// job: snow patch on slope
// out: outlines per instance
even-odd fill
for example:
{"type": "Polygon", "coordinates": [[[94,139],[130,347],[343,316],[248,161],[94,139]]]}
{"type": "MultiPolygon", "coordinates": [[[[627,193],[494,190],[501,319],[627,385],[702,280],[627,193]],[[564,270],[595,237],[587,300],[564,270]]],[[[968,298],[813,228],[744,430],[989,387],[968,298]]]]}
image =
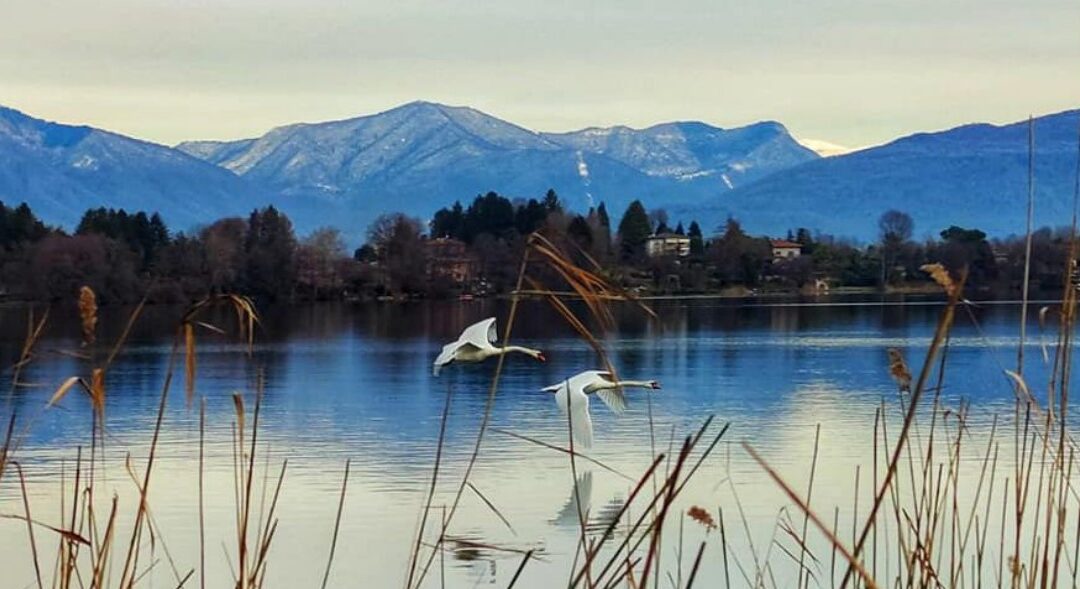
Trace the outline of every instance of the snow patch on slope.
{"type": "Polygon", "coordinates": [[[822,157],[830,157],[849,154],[862,148],[854,148],[822,140],[813,139],[795,138],[799,143],[805,147],[812,150],[822,157]]]}

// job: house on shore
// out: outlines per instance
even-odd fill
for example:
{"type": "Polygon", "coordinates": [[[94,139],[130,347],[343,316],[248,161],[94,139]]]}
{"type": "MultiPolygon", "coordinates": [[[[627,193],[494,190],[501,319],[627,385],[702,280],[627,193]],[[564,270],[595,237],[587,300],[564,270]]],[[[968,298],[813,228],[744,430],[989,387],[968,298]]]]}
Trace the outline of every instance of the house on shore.
{"type": "Polygon", "coordinates": [[[802,250],[802,243],[779,239],[770,239],[773,261],[778,261],[795,259],[801,256],[802,250]]]}
{"type": "Polygon", "coordinates": [[[663,233],[648,237],[646,241],[646,253],[650,258],[673,257],[687,257],[690,253],[690,245],[691,241],[689,237],[673,233],[663,233]]]}
{"type": "Polygon", "coordinates": [[[427,271],[429,279],[441,279],[446,280],[457,286],[466,286],[476,278],[478,263],[469,252],[467,246],[464,242],[450,238],[435,238],[428,240],[425,244],[427,256],[427,271]]]}

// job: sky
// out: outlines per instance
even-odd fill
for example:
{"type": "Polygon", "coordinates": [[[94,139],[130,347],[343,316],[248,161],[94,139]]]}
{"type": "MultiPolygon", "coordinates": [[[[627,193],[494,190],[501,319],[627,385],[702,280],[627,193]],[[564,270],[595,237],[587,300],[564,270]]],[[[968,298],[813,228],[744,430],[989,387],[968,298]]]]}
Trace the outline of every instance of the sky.
{"type": "Polygon", "coordinates": [[[357,0],[0,0],[0,103],[49,120],[88,124],[168,145],[191,139],[231,139],[256,136],[277,125],[338,119],[379,112],[416,99],[471,106],[534,130],[553,131],[620,124],[638,127],[673,120],[700,120],[725,128],[762,120],[780,120],[797,136],[847,146],[875,145],[901,135],[979,121],[1000,123],[1080,107],[1080,3],[1075,0],[613,0],[372,1],[357,0]]]}

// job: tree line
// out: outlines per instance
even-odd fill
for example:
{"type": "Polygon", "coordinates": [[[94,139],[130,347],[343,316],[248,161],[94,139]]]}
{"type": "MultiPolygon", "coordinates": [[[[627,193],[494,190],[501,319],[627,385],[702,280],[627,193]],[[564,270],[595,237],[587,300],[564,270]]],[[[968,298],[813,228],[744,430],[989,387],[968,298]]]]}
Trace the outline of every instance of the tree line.
{"type": "MultiPolygon", "coordinates": [[[[104,302],[132,302],[146,296],[153,302],[182,302],[214,292],[242,292],[265,300],[290,301],[380,297],[438,297],[465,294],[501,294],[513,289],[527,235],[538,230],[582,263],[599,264],[609,278],[639,292],[690,293],[789,291],[822,287],[916,288],[930,284],[919,267],[936,261],[957,272],[966,267],[970,288],[990,294],[1016,293],[1023,281],[1025,238],[990,239],[979,229],[950,226],[919,240],[910,216],[896,209],[884,212],[878,221],[879,240],[869,245],[796,227],[779,238],[799,245],[798,257],[776,258],[771,238],[749,234],[734,217],[707,234],[695,220],[672,220],[663,209],[648,210],[641,201],[633,201],[614,224],[604,203],[581,213],[568,210],[553,190],[540,198],[514,199],[492,192],[438,210],[428,223],[402,214],[383,214],[369,226],[364,245],[349,253],[339,230],[327,226],[298,237],[288,216],[271,206],[253,211],[246,217],[224,218],[190,232],[171,232],[159,214],[100,208],[87,210],[72,233],[45,225],[25,203],[12,208],[0,203],[0,294],[12,298],[47,301],[68,299],[83,285],[91,286],[104,302]],[[676,255],[651,253],[647,243],[657,235],[669,236],[687,246],[676,255]]],[[[1032,234],[1032,288],[1047,291],[1060,290],[1067,252],[1068,231],[1043,228],[1032,234]]]]}
{"type": "Polygon", "coordinates": [[[147,296],[152,302],[178,302],[191,300],[212,292],[240,292],[271,300],[284,300],[340,296],[351,260],[338,230],[322,228],[299,240],[288,217],[273,207],[255,210],[246,218],[223,218],[191,233],[171,233],[159,215],[102,208],[85,211],[73,234],[44,225],[25,204],[11,209],[0,202],[0,291],[9,297],[45,301],[67,299],[83,285],[91,286],[103,302],[133,302],[147,296]]]}

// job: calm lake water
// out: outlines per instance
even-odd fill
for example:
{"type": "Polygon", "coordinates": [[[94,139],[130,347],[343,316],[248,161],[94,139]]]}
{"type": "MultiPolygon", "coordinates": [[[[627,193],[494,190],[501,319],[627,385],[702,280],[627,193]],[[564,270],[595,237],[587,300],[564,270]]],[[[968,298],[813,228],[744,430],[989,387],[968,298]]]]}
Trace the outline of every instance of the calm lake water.
{"type": "MultiPolygon", "coordinates": [[[[235,417],[232,392],[243,391],[250,409],[259,380],[265,388],[259,427],[259,496],[266,459],[272,483],[285,459],[289,462],[279,501],[280,522],[270,551],[267,587],[319,587],[325,567],[345,463],[351,460],[351,473],[330,587],[401,587],[428,484],[447,391],[453,391],[439,490],[431,518],[437,521],[463,475],[496,363],[452,367],[435,379],[430,364],[440,348],[469,324],[488,316],[507,317],[505,301],[380,304],[265,308],[252,357],[241,342],[206,331],[200,334],[196,392],[206,403],[207,587],[228,587],[236,549],[231,435],[235,417]]],[[[747,440],[800,489],[808,478],[816,426],[822,425],[813,505],[837,520],[843,537],[850,538],[857,468],[864,513],[871,481],[874,414],[884,400],[896,415],[896,388],[887,371],[886,348],[901,347],[914,371],[920,366],[941,308],[936,302],[848,302],[832,299],[830,304],[693,300],[655,303],[659,319],[651,322],[630,306],[617,307],[617,328],[603,340],[622,378],[661,380],[664,389],[651,395],[632,389],[628,412],[618,417],[598,402],[591,406],[597,441],[589,454],[627,477],[579,462],[580,494],[594,520],[616,511],[654,455],[696,430],[710,414],[731,428],[676,505],[724,509],[733,556],[752,578],[754,553],[769,554],[779,587],[795,570],[771,543],[788,502],[739,445],[747,440]]],[[[449,532],[452,536],[510,550],[500,551],[459,544],[432,563],[425,586],[507,586],[525,550],[538,550],[516,586],[538,588],[565,585],[579,532],[568,457],[527,441],[489,431],[473,479],[449,532]],[[481,500],[479,493],[499,509],[505,522],[481,500]]],[[[55,308],[25,381],[38,386],[17,389],[9,401],[26,429],[16,455],[24,470],[34,518],[57,524],[62,472],[70,484],[77,447],[90,444],[91,408],[84,395],[70,394],[57,408],[42,409],[52,392],[67,376],[88,374],[92,364],[59,352],[78,349],[79,329],[73,309],[55,308]]],[[[107,377],[105,489],[97,491],[102,512],[115,492],[124,513],[134,512],[133,485],[123,467],[126,455],[143,471],[179,309],[149,307],[107,377]]],[[[542,365],[522,356],[508,357],[491,425],[552,444],[566,445],[566,422],[543,387],[598,364],[592,351],[544,303],[522,303],[513,342],[543,349],[549,361],[542,365]]],[[[183,377],[173,383],[151,486],[151,513],[163,539],[140,564],[151,567],[145,586],[176,587],[176,576],[198,567],[198,409],[185,404],[183,377]]],[[[1018,305],[986,304],[959,314],[949,347],[944,405],[971,402],[969,424],[975,435],[986,432],[995,413],[1011,420],[1014,393],[1002,370],[1016,366],[1018,305]]],[[[6,588],[35,585],[24,522],[0,519],[0,560],[6,588]]],[[[724,574],[717,534],[685,520],[684,578],[700,540],[708,540],[698,586],[722,586],[724,574]]],[[[0,308],[0,358],[7,367],[16,361],[26,329],[26,308],[0,308]]],[[[1029,383],[1045,383],[1048,371],[1039,348],[1055,334],[1041,334],[1033,305],[1027,368],[1029,383]]],[[[99,360],[123,328],[129,309],[106,307],[101,312],[99,360]]],[[[0,513],[23,512],[17,481],[10,473],[0,484],[0,513]]],[[[47,579],[54,564],[55,540],[42,528],[37,533],[47,579]]],[[[677,575],[678,541],[668,541],[661,567],[677,575]]],[[[822,586],[830,584],[828,552],[814,573],[822,586]]],[[[732,585],[747,584],[733,561],[732,585]]],[[[678,538],[681,518],[674,516],[669,538],[678,538]]]]}

